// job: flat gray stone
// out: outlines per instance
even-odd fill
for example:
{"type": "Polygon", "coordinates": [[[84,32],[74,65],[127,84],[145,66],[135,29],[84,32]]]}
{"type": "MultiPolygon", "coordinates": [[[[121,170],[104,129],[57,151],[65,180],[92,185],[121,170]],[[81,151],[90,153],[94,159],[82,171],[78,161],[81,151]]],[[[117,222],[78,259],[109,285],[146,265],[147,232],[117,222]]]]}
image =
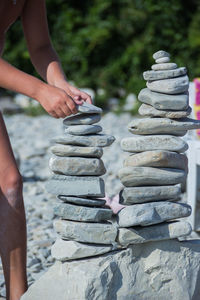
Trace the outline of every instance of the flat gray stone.
{"type": "Polygon", "coordinates": [[[46,186],[47,193],[48,192],[54,195],[78,196],[95,197],[103,197],[101,198],[105,197],[105,188],[103,179],[99,177],[93,176],[89,177],[83,176],[82,177],[78,176],[69,176],[59,175],[55,175],[49,180],[48,180],[45,186],[46,186]]]}
{"type": "Polygon", "coordinates": [[[92,157],[101,158],[103,154],[103,151],[101,147],[87,147],[73,146],[69,145],[55,144],[57,145],[53,146],[50,148],[51,152],[57,156],[66,157],[87,157],[91,158],[92,157]]]}
{"type": "Polygon", "coordinates": [[[100,222],[105,221],[111,219],[112,215],[112,211],[111,209],[101,208],[88,207],[66,203],[59,203],[54,209],[55,214],[63,219],[75,221],[88,222],[100,222]]]}
{"type": "Polygon", "coordinates": [[[150,151],[147,151],[135,154],[133,154],[127,157],[124,161],[124,166],[139,167],[164,167],[169,168],[182,169],[187,171],[188,165],[188,161],[187,156],[183,154],[179,154],[175,152],[166,151],[160,150],[154,150],[150,151]]]}
{"type": "Polygon", "coordinates": [[[98,133],[102,131],[102,127],[98,125],[73,125],[69,126],[69,127],[65,129],[65,133],[75,135],[85,135],[98,133]]]}
{"type": "Polygon", "coordinates": [[[168,57],[163,57],[156,59],[155,62],[158,63],[166,63],[170,62],[170,58],[168,57]]]}
{"type": "Polygon", "coordinates": [[[187,110],[187,109],[189,105],[189,98],[188,93],[184,93],[179,95],[168,95],[160,93],[152,92],[150,89],[146,88],[141,90],[138,96],[138,99],[142,102],[151,105],[157,109],[160,110],[171,110],[176,111],[183,110],[187,110]]]}
{"type": "Polygon", "coordinates": [[[77,136],[66,134],[65,135],[52,138],[52,142],[67,145],[83,146],[92,147],[104,147],[109,146],[114,142],[115,138],[112,136],[103,134],[99,134],[86,136],[77,136]]]}
{"type": "Polygon", "coordinates": [[[187,217],[191,214],[191,208],[189,205],[181,203],[164,201],[154,202],[139,204],[132,205],[124,208],[118,213],[118,223],[120,227],[142,226],[147,226],[160,223],[171,220],[180,218],[187,217]]]}
{"type": "Polygon", "coordinates": [[[199,129],[200,127],[200,121],[188,118],[184,118],[176,120],[167,118],[145,118],[143,119],[136,119],[129,123],[128,125],[128,129],[131,133],[136,134],[146,135],[151,134],[169,134],[176,135],[180,129],[180,131],[185,131],[195,129],[199,129]]]}
{"type": "Polygon", "coordinates": [[[96,199],[84,198],[69,196],[59,195],[58,198],[64,202],[70,203],[78,205],[89,206],[89,207],[92,206],[92,207],[97,206],[95,207],[100,207],[105,205],[106,201],[102,199],[96,199]]]}
{"type": "Polygon", "coordinates": [[[173,119],[177,119],[186,117],[191,114],[192,110],[191,107],[188,107],[188,109],[184,111],[180,111],[164,110],[159,110],[150,105],[146,104],[142,104],[139,109],[138,111],[140,115],[144,116],[155,117],[164,117],[173,119]]]}
{"type": "Polygon", "coordinates": [[[183,140],[181,138],[169,135],[153,135],[151,136],[135,136],[127,138],[122,139],[121,142],[121,146],[122,150],[129,152],[135,153],[152,150],[162,150],[178,152],[185,152],[188,148],[188,147],[187,143],[183,140]]]}
{"type": "Polygon", "coordinates": [[[77,105],[77,108],[78,112],[91,114],[92,113],[96,113],[100,114],[102,113],[102,109],[92,104],[85,102],[84,101],[82,105],[77,105]]]}
{"type": "Polygon", "coordinates": [[[54,227],[56,231],[63,239],[79,241],[80,242],[89,243],[106,244],[110,244],[114,243],[117,235],[117,227],[111,224],[99,223],[88,223],[78,222],[63,220],[58,220],[54,221],[54,227]]]}
{"type": "Polygon", "coordinates": [[[129,205],[143,203],[147,202],[164,200],[173,199],[177,199],[181,194],[181,186],[179,185],[172,185],[168,186],[152,186],[134,187],[124,188],[120,193],[120,203],[125,205],[129,205]]]}
{"type": "Polygon", "coordinates": [[[149,186],[158,185],[169,185],[173,184],[184,183],[186,179],[187,173],[184,171],[179,169],[165,168],[143,167],[125,167],[121,169],[120,169],[118,173],[118,175],[120,179],[124,186],[129,187],[151,185],[149,186]]]}
{"type": "Polygon", "coordinates": [[[104,254],[105,253],[110,252],[112,249],[112,245],[104,245],[106,246],[101,245],[93,244],[95,245],[80,243],[75,241],[71,241],[63,240],[58,238],[51,248],[51,253],[53,258],[55,259],[63,262],[71,260],[89,257],[91,257],[104,254]]]}
{"type": "Polygon", "coordinates": [[[63,124],[67,126],[76,125],[88,125],[96,123],[100,121],[101,120],[101,116],[98,112],[98,114],[85,114],[81,113],[73,116],[70,116],[66,118],[63,120],[63,124]]]}
{"type": "Polygon", "coordinates": [[[172,78],[184,75],[187,73],[187,69],[184,67],[180,67],[182,68],[178,68],[173,70],[153,71],[147,71],[143,73],[143,75],[144,79],[149,81],[159,80],[163,79],[172,78]]]}
{"type": "Polygon", "coordinates": [[[158,51],[153,54],[153,58],[156,60],[163,57],[170,57],[170,54],[167,52],[163,50],[160,50],[158,51]]]}
{"type": "Polygon", "coordinates": [[[91,176],[98,176],[103,175],[107,172],[106,171],[104,164],[102,160],[97,158],[92,158],[72,157],[58,157],[54,156],[56,157],[51,157],[49,161],[49,166],[52,171],[57,174],[61,174],[71,176],[75,175],[76,176],[86,176],[84,175],[91,176]]]}
{"type": "Polygon", "coordinates": [[[158,71],[159,70],[170,70],[175,69],[177,68],[177,64],[175,63],[170,62],[168,63],[163,63],[155,64],[151,66],[152,70],[158,71]]]}
{"type": "Polygon", "coordinates": [[[174,239],[180,237],[189,235],[191,233],[192,229],[190,224],[186,222],[182,221],[178,222],[172,222],[170,223],[153,225],[148,227],[140,228],[141,227],[133,228],[119,228],[118,241],[122,246],[128,246],[129,244],[133,244],[146,243],[146,242],[163,240],[174,239]]]}
{"type": "Polygon", "coordinates": [[[154,81],[149,81],[147,82],[147,86],[151,91],[163,93],[168,94],[179,94],[188,91],[189,85],[189,79],[187,75],[182,76],[174,78],[158,80],[154,81]]]}

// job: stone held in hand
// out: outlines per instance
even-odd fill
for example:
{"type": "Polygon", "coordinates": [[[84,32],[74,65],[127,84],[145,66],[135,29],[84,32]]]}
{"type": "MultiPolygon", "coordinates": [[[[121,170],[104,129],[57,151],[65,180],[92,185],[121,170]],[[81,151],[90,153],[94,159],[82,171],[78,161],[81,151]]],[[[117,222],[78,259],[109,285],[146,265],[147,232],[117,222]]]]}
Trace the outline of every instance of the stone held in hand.
{"type": "Polygon", "coordinates": [[[160,50],[158,51],[153,54],[153,58],[156,60],[157,59],[159,59],[163,57],[170,57],[170,54],[167,52],[163,50],[160,50]]]}
{"type": "Polygon", "coordinates": [[[151,186],[131,187],[126,187],[121,191],[119,195],[120,199],[119,202],[124,205],[129,205],[142,203],[149,202],[164,200],[173,199],[177,199],[181,194],[181,186],[179,185],[171,185],[167,186],[151,186]]]}
{"type": "Polygon", "coordinates": [[[177,64],[175,63],[170,62],[168,63],[163,63],[155,64],[151,66],[152,70],[156,71],[165,70],[172,70],[177,68],[177,64]]]}
{"type": "Polygon", "coordinates": [[[162,150],[178,152],[185,152],[188,148],[188,144],[182,139],[181,138],[169,135],[146,135],[142,136],[135,136],[121,139],[121,146],[122,150],[129,152],[135,153],[152,150],[162,150]]]}
{"type": "Polygon", "coordinates": [[[158,92],[168,94],[174,95],[172,94],[178,94],[183,93],[187,91],[189,87],[189,79],[187,75],[183,75],[185,76],[176,77],[176,78],[165,79],[153,81],[149,81],[147,82],[147,86],[151,91],[158,92]]]}
{"type": "Polygon", "coordinates": [[[161,93],[154,92],[147,88],[145,88],[140,91],[138,98],[141,102],[151,105],[157,109],[160,110],[171,110],[176,111],[183,110],[187,110],[189,105],[189,97],[188,93],[179,94],[175,95],[169,95],[161,93]]]}
{"type": "Polygon", "coordinates": [[[59,195],[58,198],[64,202],[70,203],[78,205],[93,207],[100,207],[105,205],[106,201],[103,199],[99,199],[83,198],[71,196],[59,195]]]}
{"type": "Polygon", "coordinates": [[[103,175],[107,172],[106,171],[104,164],[102,160],[97,158],[92,158],[72,157],[58,157],[54,156],[56,157],[51,157],[49,161],[49,166],[52,171],[57,174],[61,174],[69,176],[98,176],[103,175]]]}
{"type": "Polygon", "coordinates": [[[146,104],[143,103],[140,107],[138,111],[140,115],[144,116],[155,117],[160,117],[174,119],[184,118],[191,114],[192,110],[191,107],[188,107],[188,109],[184,111],[180,111],[164,110],[159,110],[150,105],[146,104]]]}
{"type": "Polygon", "coordinates": [[[185,67],[181,67],[176,69],[170,70],[166,70],[154,71],[145,71],[143,74],[143,78],[146,80],[151,81],[165,79],[177,77],[185,75],[187,73],[187,69],[185,67]]]}
{"type": "Polygon", "coordinates": [[[191,208],[189,205],[181,203],[164,201],[158,202],[152,202],[132,205],[124,208],[118,213],[118,223],[120,227],[142,226],[147,226],[160,223],[167,221],[185,217],[188,217],[191,213],[191,208]]]}
{"type": "Polygon", "coordinates": [[[69,241],[58,238],[51,248],[51,253],[53,258],[60,261],[64,262],[69,260],[73,260],[82,258],[91,257],[104,254],[105,253],[110,252],[112,249],[112,245],[102,245],[94,244],[94,245],[76,242],[77,241],[69,241]]]}
{"type": "Polygon", "coordinates": [[[97,113],[93,114],[85,114],[81,113],[79,114],[78,114],[67,117],[63,120],[63,124],[66,126],[77,125],[89,125],[94,124],[100,121],[101,119],[101,115],[97,113]]]}
{"type": "Polygon", "coordinates": [[[64,157],[86,157],[93,158],[91,157],[101,158],[103,154],[103,151],[101,147],[85,147],[69,145],[56,144],[50,148],[51,151],[54,155],[64,157]]]}
{"type": "Polygon", "coordinates": [[[170,62],[170,58],[165,56],[166,57],[162,57],[155,60],[156,63],[166,63],[170,62]]]}
{"type": "Polygon", "coordinates": [[[90,114],[95,113],[101,114],[103,112],[102,109],[92,104],[85,102],[84,101],[82,105],[77,105],[77,108],[78,112],[90,114]]]}
{"type": "Polygon", "coordinates": [[[118,175],[120,179],[124,186],[129,187],[140,186],[144,186],[148,185],[152,186],[157,185],[171,185],[175,184],[184,183],[186,179],[187,174],[185,171],[178,169],[166,168],[144,167],[125,167],[121,169],[120,169],[118,173],[118,175]]]}
{"type": "Polygon", "coordinates": [[[73,125],[69,126],[69,127],[65,129],[65,133],[75,135],[85,135],[94,134],[98,133],[102,131],[102,127],[98,125],[73,125]]]}

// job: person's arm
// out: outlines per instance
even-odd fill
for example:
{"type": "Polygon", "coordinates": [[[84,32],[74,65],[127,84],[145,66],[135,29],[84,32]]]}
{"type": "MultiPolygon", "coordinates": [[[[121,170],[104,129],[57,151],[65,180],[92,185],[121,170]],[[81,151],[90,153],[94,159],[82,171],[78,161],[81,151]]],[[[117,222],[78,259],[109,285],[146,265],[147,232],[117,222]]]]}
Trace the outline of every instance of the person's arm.
{"type": "Polygon", "coordinates": [[[77,104],[81,103],[81,99],[90,103],[92,102],[91,97],[87,94],[72,86],[68,83],[57,54],[54,49],[51,42],[49,34],[48,27],[45,4],[45,0],[27,0],[22,15],[22,21],[24,32],[32,62],[36,69],[43,79],[47,81],[49,84],[62,89],[75,100],[77,104]]]}

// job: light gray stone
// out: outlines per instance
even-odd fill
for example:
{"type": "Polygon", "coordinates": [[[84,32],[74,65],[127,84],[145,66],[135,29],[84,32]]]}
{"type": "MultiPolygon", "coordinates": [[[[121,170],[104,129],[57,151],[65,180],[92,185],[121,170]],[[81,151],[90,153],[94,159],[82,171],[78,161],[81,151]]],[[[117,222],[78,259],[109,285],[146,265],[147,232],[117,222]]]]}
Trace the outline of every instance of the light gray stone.
{"type": "Polygon", "coordinates": [[[63,124],[67,126],[76,125],[88,125],[96,123],[100,121],[101,120],[101,116],[98,112],[98,114],[85,114],[81,113],[73,116],[70,116],[66,118],[63,120],[63,124]]]}
{"type": "Polygon", "coordinates": [[[156,59],[155,62],[158,63],[166,63],[170,62],[170,58],[168,57],[163,57],[156,59]]]}
{"type": "Polygon", "coordinates": [[[170,54],[167,52],[163,50],[160,50],[158,51],[153,54],[153,58],[156,60],[164,57],[170,57],[170,54]]]}
{"type": "Polygon", "coordinates": [[[176,240],[167,240],[134,245],[124,250],[112,252],[106,255],[94,257],[93,259],[85,259],[63,263],[58,262],[47,271],[44,275],[30,287],[21,300],[53,300],[57,299],[62,300],[137,300],[168,300],[169,298],[175,300],[198,300],[200,293],[200,241],[190,241],[180,242],[176,240]]]}
{"type": "Polygon", "coordinates": [[[125,167],[121,169],[120,169],[118,173],[118,175],[120,179],[124,186],[129,187],[140,186],[151,185],[149,186],[158,185],[168,185],[173,184],[184,183],[186,179],[186,172],[182,170],[178,169],[163,168],[145,167],[125,167]]]}
{"type": "Polygon", "coordinates": [[[187,91],[189,87],[189,79],[187,75],[184,76],[176,77],[177,78],[165,79],[153,81],[149,81],[147,82],[147,86],[151,91],[169,94],[178,94],[183,93],[187,91]]]}
{"type": "Polygon", "coordinates": [[[54,209],[55,214],[62,218],[62,219],[75,221],[88,222],[98,222],[105,221],[111,219],[112,215],[112,211],[111,209],[101,208],[88,207],[66,203],[59,203],[54,209]]]}
{"type": "Polygon", "coordinates": [[[69,145],[55,144],[57,145],[53,146],[50,148],[51,152],[57,156],[66,157],[92,157],[101,158],[103,154],[103,152],[102,148],[98,147],[87,147],[73,146],[69,145]]]}
{"type": "Polygon", "coordinates": [[[96,199],[84,198],[69,196],[59,195],[58,198],[64,202],[71,203],[73,203],[77,205],[90,206],[95,206],[100,207],[105,205],[106,201],[102,199],[96,199]]]}
{"type": "Polygon", "coordinates": [[[166,118],[177,119],[186,117],[191,114],[192,110],[191,107],[188,107],[188,109],[184,111],[180,111],[164,110],[159,110],[150,105],[146,104],[142,104],[139,109],[138,111],[140,115],[144,116],[155,117],[162,117],[166,118]]]}
{"type": "Polygon", "coordinates": [[[129,123],[128,127],[129,131],[135,134],[147,135],[150,134],[173,134],[179,131],[183,131],[195,129],[199,129],[200,127],[200,121],[188,118],[184,118],[176,120],[174,120],[167,118],[146,118],[142,119],[136,119],[129,123]]]}
{"type": "Polygon", "coordinates": [[[112,249],[112,245],[108,245],[106,246],[94,244],[95,245],[81,243],[74,241],[70,241],[59,239],[58,238],[52,247],[51,250],[52,257],[56,259],[57,260],[64,262],[70,260],[78,259],[82,258],[91,257],[103,254],[111,251],[112,249]]]}
{"type": "Polygon", "coordinates": [[[102,131],[102,127],[98,125],[73,125],[69,126],[69,127],[65,129],[65,133],[75,135],[85,135],[98,133],[102,131]]]}
{"type": "Polygon", "coordinates": [[[78,196],[95,197],[105,197],[105,188],[103,179],[99,177],[93,176],[89,177],[83,176],[70,176],[58,175],[54,175],[51,179],[47,181],[46,186],[46,190],[50,193],[54,195],[78,196]]]}
{"type": "Polygon", "coordinates": [[[114,243],[117,235],[117,227],[111,224],[101,223],[90,223],[76,222],[64,220],[58,220],[54,221],[54,227],[56,231],[63,239],[79,241],[80,242],[89,243],[106,244],[110,244],[114,243]]]}
{"type": "Polygon", "coordinates": [[[170,70],[175,69],[177,68],[177,64],[175,63],[170,62],[168,63],[164,63],[160,64],[162,63],[152,65],[152,67],[151,65],[152,70],[158,71],[156,70],[170,70]]]}
{"type": "Polygon", "coordinates": [[[91,176],[98,176],[102,175],[106,173],[106,170],[104,164],[102,160],[97,158],[92,158],[72,157],[51,157],[49,161],[49,166],[52,171],[57,174],[61,174],[71,176],[75,175],[76,176],[86,176],[84,175],[91,176]]]}
{"type": "Polygon", "coordinates": [[[109,146],[114,142],[115,138],[112,136],[103,134],[99,134],[86,136],[77,136],[66,134],[65,135],[52,138],[52,142],[67,145],[83,146],[92,147],[104,147],[109,146]]]}
{"type": "Polygon", "coordinates": [[[139,166],[144,167],[162,167],[171,168],[182,169],[187,171],[188,161],[187,156],[183,154],[179,154],[174,152],[159,150],[155,150],[151,151],[147,151],[140,153],[131,155],[127,157],[124,161],[124,166],[139,167],[139,166]]]}
{"type": "Polygon", "coordinates": [[[147,71],[143,73],[143,76],[145,80],[149,80],[151,81],[164,79],[176,77],[184,75],[187,73],[187,69],[184,67],[180,67],[182,68],[178,68],[173,70],[153,71],[147,71]]]}
{"type": "Polygon", "coordinates": [[[121,142],[121,148],[125,151],[134,153],[152,150],[162,150],[180,152],[185,152],[188,148],[188,147],[187,143],[183,140],[181,138],[169,135],[154,135],[150,136],[135,136],[127,138],[122,139],[121,142]]]}
{"type": "Polygon", "coordinates": [[[154,202],[139,204],[132,205],[124,208],[118,213],[118,223],[120,227],[142,226],[147,226],[160,223],[171,220],[180,218],[187,217],[191,214],[191,208],[189,205],[181,203],[164,201],[154,202]]]}
{"type": "Polygon", "coordinates": [[[89,113],[87,114],[96,113],[100,114],[102,113],[102,109],[92,104],[85,102],[84,101],[82,105],[77,105],[77,110],[82,113],[89,113]]]}
{"type": "Polygon", "coordinates": [[[175,111],[182,110],[187,110],[189,103],[189,98],[188,93],[184,93],[179,95],[168,95],[161,93],[152,92],[150,89],[146,88],[141,90],[138,96],[138,99],[142,102],[153,106],[154,107],[159,110],[171,110],[175,111]]]}
{"type": "Polygon", "coordinates": [[[124,188],[120,193],[120,203],[127,205],[143,203],[152,201],[156,201],[172,199],[177,199],[181,194],[181,189],[180,185],[171,185],[169,186],[150,186],[134,187],[124,188]]]}
{"type": "Polygon", "coordinates": [[[139,227],[135,228],[119,228],[118,238],[118,242],[123,246],[128,246],[129,244],[133,244],[144,243],[154,241],[165,240],[172,239],[180,237],[189,235],[191,233],[192,229],[190,224],[186,222],[182,221],[178,222],[174,222],[162,224],[154,225],[142,228],[139,227]]]}

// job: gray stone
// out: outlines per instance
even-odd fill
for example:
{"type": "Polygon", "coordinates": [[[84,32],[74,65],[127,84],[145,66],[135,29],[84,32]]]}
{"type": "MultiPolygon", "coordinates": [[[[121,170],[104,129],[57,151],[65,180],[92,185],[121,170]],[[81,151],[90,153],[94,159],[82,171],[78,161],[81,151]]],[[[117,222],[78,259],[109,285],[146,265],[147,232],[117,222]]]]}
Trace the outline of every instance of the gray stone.
{"type": "Polygon", "coordinates": [[[169,186],[152,186],[134,187],[124,188],[120,193],[120,203],[127,205],[135,204],[139,203],[143,203],[152,201],[156,201],[172,199],[177,199],[181,194],[181,189],[180,185],[171,185],[169,186]]]}
{"type": "Polygon", "coordinates": [[[178,68],[173,70],[153,71],[147,71],[143,73],[143,76],[145,80],[149,80],[151,81],[164,79],[176,77],[184,75],[187,73],[187,69],[184,67],[180,67],[182,68],[178,68]]]}
{"type": "Polygon", "coordinates": [[[192,110],[191,107],[188,107],[188,109],[184,111],[180,111],[164,110],[159,110],[150,105],[144,104],[142,104],[139,109],[138,111],[140,115],[144,116],[157,117],[164,117],[173,119],[177,119],[186,117],[191,114],[192,110]]]}
{"type": "Polygon", "coordinates": [[[153,81],[149,81],[147,82],[147,86],[151,91],[169,94],[178,94],[183,93],[187,91],[189,87],[189,79],[187,75],[184,76],[176,77],[177,78],[165,79],[153,81]]]}
{"type": "Polygon", "coordinates": [[[156,59],[155,62],[158,63],[166,63],[170,62],[170,58],[168,57],[163,57],[156,59]]]}
{"type": "Polygon", "coordinates": [[[138,99],[142,102],[151,105],[157,109],[160,110],[171,110],[175,111],[182,110],[187,110],[189,103],[189,98],[188,93],[184,93],[179,95],[168,95],[160,93],[152,92],[150,89],[146,88],[141,90],[138,96],[138,99]]]}
{"type": "Polygon", "coordinates": [[[88,125],[96,123],[100,121],[101,119],[101,115],[99,114],[81,114],[83,113],[75,115],[74,116],[70,116],[66,118],[63,120],[63,124],[67,126],[76,125],[88,125]]]}
{"type": "Polygon", "coordinates": [[[61,203],[56,206],[54,210],[55,214],[62,218],[62,219],[75,221],[88,222],[99,222],[111,219],[112,215],[112,211],[111,209],[101,208],[87,207],[78,205],[74,205],[67,203],[61,203]]]}
{"type": "Polygon", "coordinates": [[[85,135],[98,133],[102,131],[102,127],[98,125],[72,125],[65,129],[65,133],[75,135],[85,135]]]}
{"type": "Polygon", "coordinates": [[[183,140],[181,138],[169,135],[154,135],[150,136],[135,136],[127,138],[122,139],[121,142],[121,148],[125,151],[134,153],[152,150],[162,150],[180,152],[185,152],[188,148],[188,147],[187,143],[183,140]]]}
{"type": "Polygon", "coordinates": [[[89,113],[87,114],[96,113],[100,114],[102,113],[102,109],[92,104],[85,102],[84,101],[82,105],[77,105],[77,110],[82,113],[89,113]]]}
{"type": "Polygon", "coordinates": [[[98,176],[102,175],[106,173],[106,168],[105,170],[104,164],[102,160],[97,158],[92,158],[72,157],[51,157],[49,161],[49,166],[52,171],[57,174],[61,174],[71,176],[75,175],[76,176],[86,176],[84,175],[91,176],[98,176]]]}
{"type": "Polygon", "coordinates": [[[139,204],[132,205],[124,208],[118,213],[118,223],[120,227],[142,226],[147,226],[160,223],[171,220],[180,218],[187,217],[191,214],[191,208],[189,205],[181,203],[164,201],[154,202],[139,204]]]}
{"type": "Polygon", "coordinates": [[[77,176],[70,176],[58,175],[54,175],[51,179],[47,181],[46,186],[46,190],[50,193],[54,195],[78,196],[97,197],[105,197],[105,193],[104,180],[99,177],[93,176],[89,177],[81,176],[83,177],[77,176]]]}
{"type": "Polygon", "coordinates": [[[133,154],[127,157],[124,161],[124,166],[139,167],[139,166],[146,167],[160,167],[173,168],[187,170],[188,160],[186,155],[168,151],[158,150],[155,150],[151,151],[146,151],[141,153],[135,154],[133,154]]]}
{"type": "Polygon", "coordinates": [[[172,63],[168,62],[170,63],[164,63],[160,64],[162,63],[152,65],[152,67],[151,65],[152,70],[158,71],[156,70],[170,70],[175,69],[177,68],[177,64],[176,63],[172,63]]]}
{"type": "Polygon", "coordinates": [[[33,284],[20,300],[53,300],[57,299],[62,300],[141,300],[168,300],[169,298],[175,300],[198,300],[200,293],[200,243],[198,240],[181,242],[174,240],[167,240],[134,245],[120,251],[116,251],[106,255],[94,257],[93,259],[85,259],[63,263],[58,262],[53,266],[37,281],[33,284]]]}
{"type": "Polygon", "coordinates": [[[153,54],[153,58],[156,60],[160,58],[166,57],[170,57],[170,54],[167,52],[163,50],[160,50],[158,51],[153,54]]]}
{"type": "Polygon", "coordinates": [[[100,207],[105,205],[106,201],[102,199],[96,199],[84,198],[69,196],[59,195],[58,198],[64,202],[71,203],[73,203],[77,205],[90,206],[95,206],[100,207]]]}
{"type": "Polygon", "coordinates": [[[103,152],[102,148],[98,147],[84,147],[67,145],[55,144],[57,145],[53,146],[50,148],[51,152],[57,156],[66,157],[92,157],[101,158],[103,154],[103,152]]]}
{"type": "Polygon", "coordinates": [[[117,235],[117,227],[111,224],[101,223],[90,223],[76,222],[64,220],[58,220],[54,221],[54,227],[56,231],[63,239],[79,241],[80,242],[89,243],[106,244],[110,244],[114,243],[117,235]]]}
{"type": "Polygon", "coordinates": [[[135,134],[147,135],[150,134],[175,134],[175,136],[178,131],[183,131],[195,129],[199,129],[200,127],[200,121],[188,118],[184,118],[176,120],[174,120],[167,118],[146,118],[142,119],[136,119],[129,123],[128,127],[129,131],[135,134]]]}
{"type": "Polygon", "coordinates": [[[120,169],[118,173],[118,175],[120,179],[124,186],[129,187],[151,185],[149,186],[156,185],[168,185],[173,184],[184,183],[186,179],[186,172],[182,170],[178,169],[163,168],[145,167],[125,167],[121,169],[120,169]]]}
{"type": "Polygon", "coordinates": [[[154,225],[142,228],[139,227],[135,228],[119,228],[118,238],[118,242],[123,246],[128,246],[129,244],[133,244],[144,243],[154,241],[165,240],[177,238],[182,236],[186,236],[190,234],[192,230],[191,226],[190,224],[186,222],[181,221],[179,222],[174,222],[162,224],[154,225]]]}
{"type": "Polygon", "coordinates": [[[67,134],[65,135],[57,137],[53,138],[52,137],[52,142],[53,142],[66,145],[70,145],[96,147],[104,147],[109,146],[114,142],[115,138],[112,136],[108,135],[100,134],[85,136],[76,136],[67,134]]]}
{"type": "Polygon", "coordinates": [[[112,249],[112,245],[108,245],[106,246],[94,244],[94,245],[89,244],[85,244],[74,241],[70,241],[59,239],[58,238],[52,247],[51,250],[52,257],[56,259],[57,260],[64,262],[70,260],[78,259],[82,258],[91,257],[103,254],[111,251],[112,249]]]}

